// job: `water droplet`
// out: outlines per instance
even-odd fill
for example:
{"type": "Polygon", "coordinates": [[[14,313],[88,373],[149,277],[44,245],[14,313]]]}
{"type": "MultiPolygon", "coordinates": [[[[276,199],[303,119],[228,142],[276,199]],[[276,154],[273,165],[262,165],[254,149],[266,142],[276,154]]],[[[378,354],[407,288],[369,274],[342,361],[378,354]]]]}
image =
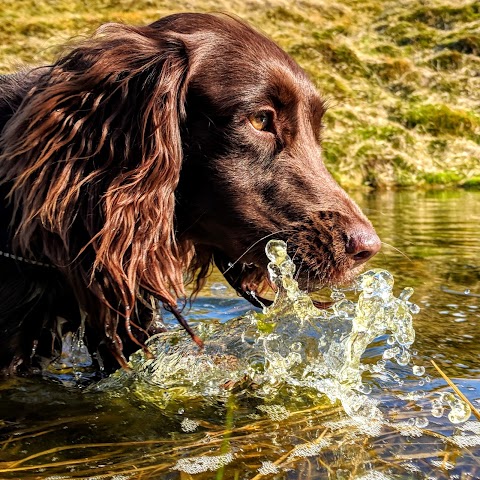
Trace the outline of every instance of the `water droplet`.
{"type": "Polygon", "coordinates": [[[443,413],[444,413],[443,402],[441,398],[438,398],[432,401],[431,415],[432,414],[435,418],[439,418],[442,417],[443,413]]]}
{"type": "Polygon", "coordinates": [[[270,240],[267,244],[265,250],[266,254],[270,261],[276,263],[274,264],[280,265],[284,261],[287,256],[287,245],[284,241],[278,240],[270,240]]]}
{"type": "Polygon", "coordinates": [[[443,415],[444,411],[443,407],[435,407],[437,408],[432,408],[431,411],[432,416],[436,418],[441,418],[443,415]]]}
{"type": "Polygon", "coordinates": [[[443,395],[443,401],[452,409],[448,415],[449,420],[454,424],[461,423],[466,421],[470,418],[471,414],[471,409],[469,405],[465,402],[452,393],[448,393],[443,395]]]}
{"type": "Polygon", "coordinates": [[[428,418],[424,417],[417,417],[415,420],[415,426],[419,427],[420,428],[425,428],[429,425],[429,421],[428,418]]]}
{"type": "Polygon", "coordinates": [[[471,414],[471,410],[469,405],[464,402],[462,404],[457,406],[451,410],[448,416],[450,422],[456,424],[466,422],[470,418],[471,414]]]}
{"type": "Polygon", "coordinates": [[[420,311],[420,307],[418,305],[411,303],[409,305],[409,309],[412,314],[418,314],[420,311]]]}
{"type": "Polygon", "coordinates": [[[360,392],[366,395],[370,394],[372,392],[372,388],[370,385],[363,383],[363,385],[362,383],[358,389],[360,392]]]}
{"type": "Polygon", "coordinates": [[[406,301],[411,297],[414,291],[413,288],[409,287],[407,287],[403,289],[399,296],[399,299],[406,301]]]}
{"type": "Polygon", "coordinates": [[[302,350],[302,344],[299,342],[295,342],[293,343],[292,343],[291,347],[290,347],[293,352],[301,352],[302,350]]]}
{"type": "Polygon", "coordinates": [[[420,376],[424,375],[425,371],[425,367],[421,366],[414,365],[412,368],[412,371],[414,375],[420,376]]]}
{"type": "Polygon", "coordinates": [[[398,346],[394,348],[387,349],[384,351],[382,356],[384,360],[388,360],[394,358],[399,352],[398,346]]]}

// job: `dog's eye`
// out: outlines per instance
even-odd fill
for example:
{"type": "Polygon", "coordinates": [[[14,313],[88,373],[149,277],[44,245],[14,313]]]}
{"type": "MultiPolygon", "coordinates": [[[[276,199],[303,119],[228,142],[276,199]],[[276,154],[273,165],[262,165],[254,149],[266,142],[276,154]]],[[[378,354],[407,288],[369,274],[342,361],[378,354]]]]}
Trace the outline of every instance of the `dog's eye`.
{"type": "Polygon", "coordinates": [[[256,113],[249,116],[249,121],[256,130],[263,131],[271,130],[272,118],[271,112],[266,111],[262,111],[256,113]]]}

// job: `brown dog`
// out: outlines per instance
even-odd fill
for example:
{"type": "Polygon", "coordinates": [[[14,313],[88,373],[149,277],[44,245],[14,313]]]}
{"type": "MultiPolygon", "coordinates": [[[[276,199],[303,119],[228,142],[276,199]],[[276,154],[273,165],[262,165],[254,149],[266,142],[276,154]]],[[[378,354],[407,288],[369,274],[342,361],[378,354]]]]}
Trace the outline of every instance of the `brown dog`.
{"type": "Polygon", "coordinates": [[[100,28],[97,34],[49,66],[0,77],[0,218],[2,230],[0,240],[0,364],[9,371],[30,365],[35,353],[52,356],[52,331],[58,330],[53,323],[61,317],[64,328],[76,329],[86,314],[86,339],[92,352],[103,346],[124,366],[126,355],[145,341],[158,300],[182,319],[176,308],[178,298],[184,298],[184,273],[201,285],[214,259],[238,292],[255,302],[249,291],[258,289],[266,274],[265,243],[271,238],[285,239],[299,270],[300,284],[307,289],[351,281],[359,266],[378,251],[381,243],[368,219],[332,178],[321,161],[320,136],[325,105],[301,68],[274,43],[240,21],[223,15],[177,14],[143,27],[109,24],[100,28]]]}

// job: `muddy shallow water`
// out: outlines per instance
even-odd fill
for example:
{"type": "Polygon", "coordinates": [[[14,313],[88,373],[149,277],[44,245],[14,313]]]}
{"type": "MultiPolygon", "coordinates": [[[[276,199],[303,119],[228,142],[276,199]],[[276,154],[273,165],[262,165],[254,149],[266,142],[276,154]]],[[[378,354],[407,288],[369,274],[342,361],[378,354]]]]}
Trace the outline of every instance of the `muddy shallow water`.
{"type": "MultiPolygon", "coordinates": [[[[445,416],[439,418],[431,415],[431,399],[439,392],[449,391],[429,362],[434,359],[476,407],[480,406],[480,201],[480,192],[442,191],[438,192],[390,192],[356,197],[376,227],[385,245],[369,266],[387,269],[394,276],[397,293],[404,287],[414,287],[412,299],[421,309],[413,319],[416,332],[415,363],[427,368],[423,380],[413,379],[410,371],[392,365],[404,385],[393,386],[383,379],[373,381],[374,395],[388,419],[384,422],[347,417],[339,405],[310,398],[308,392],[301,398],[291,398],[287,389],[283,401],[268,403],[249,394],[249,385],[236,385],[228,401],[208,400],[173,403],[162,409],[138,396],[132,387],[112,388],[106,393],[87,393],[80,387],[62,385],[58,379],[13,379],[0,386],[0,478],[31,479],[90,478],[137,479],[317,479],[480,478],[480,424],[473,415],[467,423],[451,424],[445,416]]],[[[227,321],[244,313],[251,308],[230,289],[216,271],[189,313],[190,321],[227,321]]],[[[381,338],[372,343],[364,356],[368,363],[381,357],[385,342],[381,338]]]]}

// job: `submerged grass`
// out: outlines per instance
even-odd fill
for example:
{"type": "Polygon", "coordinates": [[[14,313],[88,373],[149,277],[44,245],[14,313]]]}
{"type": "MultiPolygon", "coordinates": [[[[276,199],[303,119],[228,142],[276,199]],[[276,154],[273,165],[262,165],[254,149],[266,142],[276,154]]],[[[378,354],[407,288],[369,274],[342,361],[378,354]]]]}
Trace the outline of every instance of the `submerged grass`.
{"type": "Polygon", "coordinates": [[[420,471],[431,471],[432,464],[436,466],[433,471],[441,475],[463,460],[474,479],[480,470],[480,464],[475,449],[458,446],[450,437],[447,428],[444,433],[424,428],[420,430],[406,424],[411,412],[404,417],[398,412],[395,424],[376,427],[373,419],[368,426],[357,420],[346,419],[340,408],[324,405],[291,412],[288,418],[274,421],[270,418],[256,418],[240,425],[234,425],[233,417],[224,427],[203,421],[199,432],[184,434],[172,434],[158,440],[126,441],[95,443],[82,442],[46,449],[27,456],[22,455],[23,446],[29,447],[38,437],[66,427],[55,423],[44,423],[25,434],[0,443],[3,459],[8,454],[15,459],[0,462],[1,478],[44,479],[74,478],[91,479],[157,479],[162,478],[203,479],[244,478],[247,471],[252,480],[266,478],[307,478],[311,479],[336,478],[383,478],[382,473],[400,478],[418,478],[410,475],[420,471]],[[227,461],[215,470],[218,460],[229,455],[227,461]],[[173,474],[176,470],[180,471],[179,478],[173,474]]]}
{"type": "Polygon", "coordinates": [[[102,23],[113,21],[143,24],[175,11],[224,11],[238,15],[264,31],[292,55],[309,74],[330,105],[325,122],[325,160],[337,179],[346,186],[386,187],[420,185],[461,186],[477,188],[480,175],[480,5],[477,0],[432,0],[427,4],[413,0],[310,0],[302,2],[291,0],[273,0],[269,2],[193,0],[180,5],[172,0],[37,0],[3,0],[0,12],[0,73],[14,71],[21,63],[36,64],[50,62],[61,50],[61,46],[91,33],[102,23]]]}

